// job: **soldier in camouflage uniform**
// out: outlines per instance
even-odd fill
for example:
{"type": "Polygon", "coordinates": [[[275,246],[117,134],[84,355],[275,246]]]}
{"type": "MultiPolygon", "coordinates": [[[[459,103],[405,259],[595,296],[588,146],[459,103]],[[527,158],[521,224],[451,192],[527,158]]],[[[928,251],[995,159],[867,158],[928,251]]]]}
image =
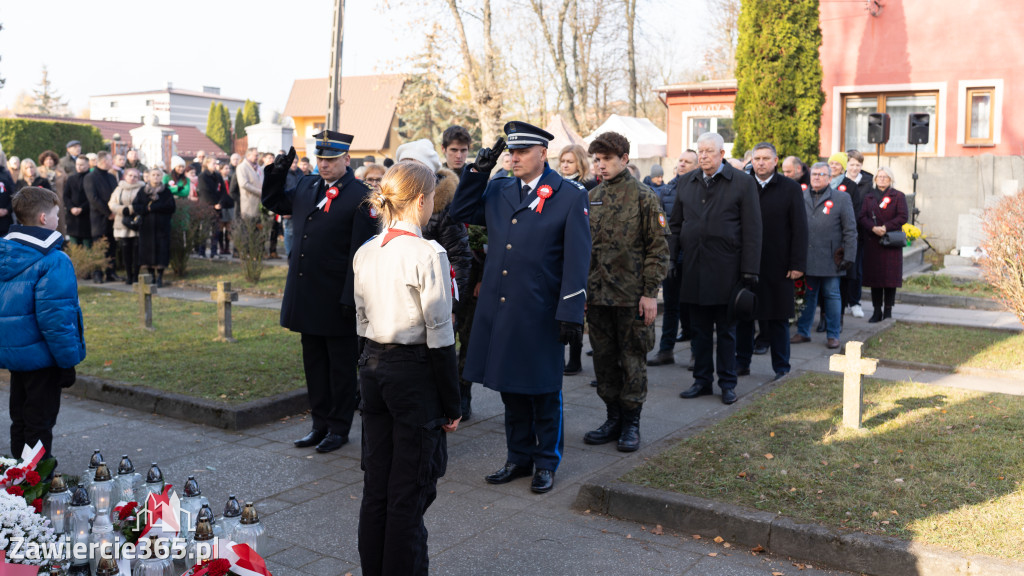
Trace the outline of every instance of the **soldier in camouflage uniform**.
{"type": "Polygon", "coordinates": [[[623,135],[607,131],[591,142],[588,152],[595,155],[595,170],[601,177],[601,182],[590,194],[590,222],[592,241],[592,254],[588,282],[588,322],[599,395],[607,406],[607,421],[597,429],[587,433],[583,440],[588,444],[603,444],[617,439],[619,451],[629,452],[637,450],[640,444],[639,421],[647,390],[646,355],[654,347],[658,289],[668,272],[669,255],[667,222],[658,197],[650,188],[633,177],[627,169],[629,142],[623,135]]]}

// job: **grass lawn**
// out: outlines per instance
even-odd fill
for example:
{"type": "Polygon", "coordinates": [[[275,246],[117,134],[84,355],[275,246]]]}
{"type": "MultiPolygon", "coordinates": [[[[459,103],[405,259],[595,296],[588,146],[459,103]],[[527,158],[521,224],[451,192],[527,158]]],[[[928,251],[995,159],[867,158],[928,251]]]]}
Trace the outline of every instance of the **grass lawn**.
{"type": "Polygon", "coordinates": [[[872,337],[865,345],[864,355],[869,357],[935,364],[956,367],[968,367],[995,370],[1024,370],[1024,334],[998,330],[940,325],[897,322],[893,327],[872,337]]]}
{"type": "Polygon", "coordinates": [[[87,358],[78,368],[80,373],[202,398],[237,403],[270,396],[305,387],[299,335],[279,326],[279,311],[239,307],[232,307],[233,335],[239,342],[232,344],[212,341],[217,334],[217,312],[215,303],[198,303],[155,296],[153,303],[153,332],[140,328],[137,296],[90,287],[81,287],[79,291],[86,329],[87,358]]]}
{"type": "Polygon", "coordinates": [[[750,406],[655,457],[623,477],[626,482],[680,492],[839,527],[938,545],[970,553],[977,553],[1024,560],[1024,398],[910,383],[865,380],[864,430],[841,430],[842,376],[807,374],[783,383],[750,406]]]}
{"type": "Polygon", "coordinates": [[[997,299],[997,294],[990,284],[984,281],[966,280],[959,279],[955,280],[949,276],[938,274],[924,274],[912,276],[904,281],[903,286],[900,290],[917,293],[956,296],[963,296],[990,299],[997,299]]]}
{"type": "Polygon", "coordinates": [[[231,281],[233,289],[245,292],[283,296],[287,272],[287,267],[265,264],[258,284],[253,284],[245,280],[241,264],[236,262],[191,258],[184,278],[176,276],[170,269],[166,272],[165,281],[171,281],[175,286],[190,287],[199,287],[205,289],[215,289],[218,281],[231,281]]]}

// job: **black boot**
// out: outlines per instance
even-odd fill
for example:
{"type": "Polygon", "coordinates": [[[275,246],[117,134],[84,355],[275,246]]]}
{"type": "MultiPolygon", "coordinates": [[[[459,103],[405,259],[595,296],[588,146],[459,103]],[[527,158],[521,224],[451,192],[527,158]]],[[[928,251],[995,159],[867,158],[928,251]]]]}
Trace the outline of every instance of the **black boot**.
{"type": "Polygon", "coordinates": [[[880,322],[883,318],[883,314],[881,309],[876,307],[873,312],[872,316],[869,318],[868,323],[875,323],[880,322]]]}
{"type": "Polygon", "coordinates": [[[472,383],[464,383],[460,383],[460,407],[462,415],[462,422],[470,420],[472,416],[472,412],[471,401],[472,397],[471,390],[472,383]]]}
{"type": "Polygon", "coordinates": [[[163,286],[163,279],[164,269],[158,269],[156,275],[155,281],[158,288],[163,286]]]}
{"type": "Polygon", "coordinates": [[[582,342],[578,343],[579,344],[573,343],[569,345],[569,360],[564,369],[564,375],[574,375],[580,373],[582,370],[581,362],[582,348],[582,342]]]}
{"type": "Polygon", "coordinates": [[[622,410],[623,414],[623,424],[617,446],[618,451],[625,452],[631,452],[635,451],[639,448],[641,440],[639,428],[642,406],[639,406],[632,410],[622,410]]]}
{"type": "Polygon", "coordinates": [[[603,444],[619,439],[622,428],[622,413],[621,408],[618,403],[606,403],[607,413],[607,419],[598,429],[585,433],[584,440],[585,444],[598,445],[603,444]]]}
{"type": "Polygon", "coordinates": [[[892,317],[892,307],[887,305],[884,309],[882,316],[882,319],[888,319],[892,317]]]}

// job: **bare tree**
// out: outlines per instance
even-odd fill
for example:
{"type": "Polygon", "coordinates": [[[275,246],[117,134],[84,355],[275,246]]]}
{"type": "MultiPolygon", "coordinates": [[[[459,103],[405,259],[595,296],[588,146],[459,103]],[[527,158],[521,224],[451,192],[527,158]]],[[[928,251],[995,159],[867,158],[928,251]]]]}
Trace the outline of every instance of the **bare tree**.
{"type": "Polygon", "coordinates": [[[712,40],[704,55],[704,61],[705,73],[708,79],[725,79],[734,77],[736,61],[736,51],[739,33],[738,22],[741,9],[741,0],[708,0],[712,40]]]}
{"type": "MultiPolygon", "coordinates": [[[[554,21],[555,34],[553,35],[544,16],[543,7],[543,0],[530,0],[531,5],[539,20],[548,49],[554,62],[555,70],[561,81],[561,93],[565,99],[570,123],[574,130],[580,131],[580,124],[577,119],[576,106],[576,95],[569,78],[568,69],[565,56],[565,31],[566,18],[570,5],[575,3],[574,0],[562,0],[554,21]]],[[[578,63],[574,58],[575,69],[579,68],[578,63]]]]}
{"type": "Polygon", "coordinates": [[[492,41],[492,13],[490,0],[482,0],[480,19],[483,27],[483,58],[479,63],[474,60],[463,21],[463,11],[459,6],[459,0],[446,0],[454,20],[465,74],[469,82],[469,86],[476,113],[481,122],[482,140],[485,145],[489,145],[501,131],[501,121],[503,109],[502,91],[495,81],[496,70],[498,66],[499,56],[492,41]]]}
{"type": "Polygon", "coordinates": [[[629,100],[629,113],[632,117],[637,115],[637,78],[635,41],[636,7],[636,0],[624,0],[627,34],[628,81],[629,80],[628,92],[629,100]]]}

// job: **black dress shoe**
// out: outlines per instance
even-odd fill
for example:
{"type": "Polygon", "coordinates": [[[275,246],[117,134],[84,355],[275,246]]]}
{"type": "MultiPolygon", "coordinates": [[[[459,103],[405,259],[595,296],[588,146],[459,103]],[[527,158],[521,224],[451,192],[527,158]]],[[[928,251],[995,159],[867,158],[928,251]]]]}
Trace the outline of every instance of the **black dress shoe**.
{"type": "Polygon", "coordinates": [[[507,461],[504,466],[494,473],[485,477],[486,481],[491,484],[504,484],[516,479],[530,476],[532,473],[532,465],[528,466],[521,466],[507,461]]]}
{"type": "Polygon", "coordinates": [[[749,366],[747,367],[738,367],[736,371],[737,376],[745,376],[750,375],[750,370],[749,366]]]}
{"type": "MultiPolygon", "coordinates": [[[[92,279],[94,283],[98,284],[102,284],[104,281],[104,277],[102,271],[94,271],[92,275],[92,279]]],[[[879,311],[879,319],[881,319],[881,315],[879,311]]]]}
{"type": "Polygon", "coordinates": [[[722,403],[727,405],[731,405],[737,401],[737,396],[734,390],[729,389],[722,391],[722,403]]]}
{"type": "Polygon", "coordinates": [[[595,379],[590,382],[590,386],[596,388],[598,385],[598,381],[595,379]]]}
{"type": "Polygon", "coordinates": [[[537,469],[536,473],[534,474],[530,489],[534,492],[540,494],[548,492],[553,488],[553,483],[554,471],[542,469],[537,469]]]}
{"type": "Polygon", "coordinates": [[[320,443],[328,434],[326,430],[317,430],[314,428],[304,437],[293,442],[295,446],[301,448],[314,446],[320,443]]]}
{"type": "Polygon", "coordinates": [[[564,369],[563,374],[568,376],[575,375],[581,373],[582,369],[581,362],[578,360],[567,363],[564,369]]]}
{"type": "Polygon", "coordinates": [[[712,388],[709,386],[706,387],[699,383],[694,383],[690,388],[680,393],[679,397],[689,399],[704,395],[709,395],[713,394],[712,388]]]}
{"type": "Polygon", "coordinates": [[[317,446],[316,451],[320,453],[326,453],[334,451],[340,448],[344,445],[348,443],[348,436],[343,436],[329,432],[317,446]]]}
{"type": "Polygon", "coordinates": [[[753,355],[763,355],[767,353],[770,347],[766,344],[760,343],[755,343],[753,350],[753,355]]]}

